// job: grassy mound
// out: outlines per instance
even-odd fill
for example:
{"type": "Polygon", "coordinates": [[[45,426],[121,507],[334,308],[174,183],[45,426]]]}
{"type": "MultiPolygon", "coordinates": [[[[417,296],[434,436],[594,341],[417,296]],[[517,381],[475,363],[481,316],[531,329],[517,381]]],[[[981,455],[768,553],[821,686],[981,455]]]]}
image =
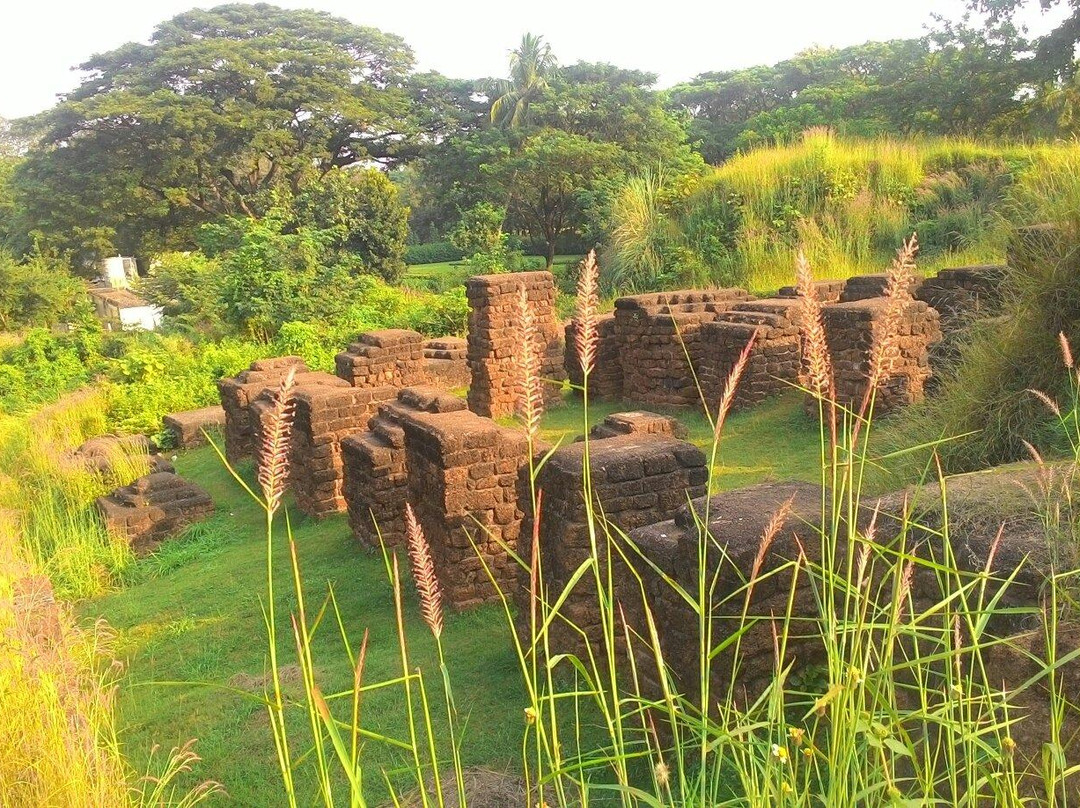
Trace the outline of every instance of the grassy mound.
{"type": "Polygon", "coordinates": [[[839,138],[826,130],[811,130],[795,145],[757,149],[732,158],[688,190],[674,187],[662,177],[647,177],[629,184],[616,204],[610,282],[614,286],[642,288],[682,285],[740,285],[764,292],[792,282],[795,254],[804,249],[819,278],[835,278],[883,270],[904,237],[917,230],[922,248],[921,265],[928,273],[945,266],[1001,260],[1007,237],[999,214],[1009,189],[1030,167],[1055,161],[1068,146],[997,145],[969,140],[940,139],[912,140],[839,138]]]}

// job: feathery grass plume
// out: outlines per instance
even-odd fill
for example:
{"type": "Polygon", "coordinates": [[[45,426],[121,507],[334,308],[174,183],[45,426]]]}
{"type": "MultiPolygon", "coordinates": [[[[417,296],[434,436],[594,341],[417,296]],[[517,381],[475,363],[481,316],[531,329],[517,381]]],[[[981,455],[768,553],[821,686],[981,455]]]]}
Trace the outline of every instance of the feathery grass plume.
{"type": "Polygon", "coordinates": [[[542,384],[540,374],[539,337],[533,311],[528,299],[527,289],[522,285],[519,294],[519,316],[521,335],[521,344],[518,356],[519,384],[520,388],[517,403],[517,410],[524,423],[527,434],[531,440],[535,440],[539,433],[539,424],[544,411],[542,384]]]}
{"type": "Polygon", "coordinates": [[[273,514],[279,507],[288,482],[290,440],[294,410],[294,403],[292,393],[295,381],[295,368],[291,368],[284,378],[275,394],[272,408],[267,416],[268,422],[263,433],[263,442],[259,448],[258,481],[262,489],[267,509],[273,514]]]}
{"type": "Polygon", "coordinates": [[[819,398],[833,399],[833,379],[830,355],[826,338],[822,315],[822,306],[813,286],[813,278],[809,263],[804,253],[800,251],[796,260],[796,286],[798,298],[796,317],[802,332],[802,352],[803,356],[802,383],[819,398]]]}
{"type": "Polygon", "coordinates": [[[794,494],[776,510],[767,524],[762,534],[757,553],[755,557],[749,579],[751,588],[752,587],[763,566],[768,550],[785,523],[793,507],[794,499],[794,494]]]}
{"type": "Polygon", "coordinates": [[[1056,416],[1060,418],[1061,416],[1061,411],[1057,403],[1048,395],[1044,392],[1040,390],[1032,388],[1026,390],[1037,398],[1056,416]]]}
{"type": "Polygon", "coordinates": [[[743,349],[740,355],[728,374],[720,400],[714,431],[715,436],[719,436],[728,415],[733,405],[738,384],[751,356],[752,350],[758,335],[758,329],[754,330],[743,349]]]}
{"type": "Polygon", "coordinates": [[[1073,370],[1074,362],[1069,341],[1064,332],[1059,332],[1059,341],[1064,363],[1067,369],[1073,370]]]}
{"type": "Polygon", "coordinates": [[[890,374],[900,353],[899,340],[900,324],[904,314],[912,300],[911,288],[916,266],[915,257],[918,250],[917,234],[913,233],[900,247],[887,273],[887,280],[885,292],[886,308],[884,317],[875,322],[871,354],[867,398],[876,390],[882,379],[890,374]]]}
{"type": "Polygon", "coordinates": [[[596,321],[596,314],[598,305],[599,268],[596,259],[595,250],[591,250],[581,264],[577,287],[575,341],[578,360],[584,375],[588,375],[595,366],[598,336],[596,321]]]}
{"type": "Polygon", "coordinates": [[[443,613],[441,588],[435,573],[430,547],[419,522],[410,504],[406,503],[405,513],[407,544],[413,575],[420,601],[421,611],[424,619],[436,639],[440,639],[443,628],[443,613]]]}

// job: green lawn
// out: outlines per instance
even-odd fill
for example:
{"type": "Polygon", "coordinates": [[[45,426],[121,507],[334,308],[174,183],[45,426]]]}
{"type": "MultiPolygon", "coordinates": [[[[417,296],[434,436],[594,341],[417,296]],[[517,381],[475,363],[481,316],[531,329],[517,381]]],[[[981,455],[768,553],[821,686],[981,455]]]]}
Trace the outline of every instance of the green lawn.
{"type": "MultiPolygon", "coordinates": [[[[180,473],[208,488],[218,504],[218,514],[188,538],[168,544],[158,558],[143,562],[132,583],[121,591],[82,605],[84,620],[106,619],[116,631],[118,651],[128,664],[118,701],[122,736],[133,764],[141,768],[154,743],[168,748],[194,738],[203,761],[195,774],[222,782],[230,794],[219,805],[267,806],[282,805],[268,724],[256,697],[261,693],[266,660],[260,598],[265,588],[265,542],[261,532],[261,512],[226,472],[210,448],[183,453],[176,464],[180,473]]],[[[449,617],[445,636],[458,704],[469,716],[465,746],[466,764],[498,765],[514,759],[520,747],[523,701],[505,619],[496,607],[449,617]]],[[[356,648],[365,629],[371,631],[366,681],[390,678],[400,671],[391,595],[381,557],[364,552],[354,544],[343,516],[317,521],[291,513],[311,613],[332,585],[351,644],[356,648]]],[[[816,431],[795,398],[785,398],[732,417],[725,432],[716,478],[718,487],[729,488],[769,479],[817,479],[816,431]]],[[[317,678],[325,693],[348,688],[351,672],[336,625],[329,617],[320,628],[315,642],[317,678]]],[[[407,621],[413,663],[428,672],[433,705],[440,703],[433,643],[409,594],[407,621]]],[[[400,698],[383,692],[365,700],[363,718],[367,728],[405,737],[400,698]]],[[[582,406],[573,399],[547,416],[543,431],[548,440],[569,439],[581,431],[582,406]]],[[[286,547],[279,537],[276,552],[280,580],[276,601],[283,626],[295,604],[288,593],[286,547]]],[[[380,768],[394,768],[395,758],[384,746],[369,745],[366,759],[370,782],[377,782],[380,768]]],[[[710,430],[703,417],[685,416],[693,441],[707,444],[710,430]]],[[[606,403],[589,408],[592,422],[625,407],[606,403]]],[[[287,635],[279,650],[283,661],[295,659],[287,635]]]]}

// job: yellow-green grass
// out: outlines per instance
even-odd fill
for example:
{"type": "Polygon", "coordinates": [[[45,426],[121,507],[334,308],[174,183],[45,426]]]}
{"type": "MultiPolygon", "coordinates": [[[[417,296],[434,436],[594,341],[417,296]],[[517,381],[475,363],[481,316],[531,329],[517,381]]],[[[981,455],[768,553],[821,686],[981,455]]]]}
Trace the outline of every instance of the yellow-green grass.
{"type": "MultiPolygon", "coordinates": [[[[230,795],[212,804],[254,806],[280,805],[281,794],[269,726],[259,701],[266,661],[260,598],[264,590],[265,549],[261,512],[232,479],[210,448],[183,453],[176,462],[179,472],[210,490],[218,505],[218,515],[187,538],[165,544],[157,558],[139,562],[126,589],[81,605],[83,620],[106,619],[118,633],[117,648],[129,665],[118,699],[121,735],[137,769],[154,743],[170,746],[195,737],[202,761],[191,780],[210,778],[223,783],[230,795]]],[[[443,638],[459,707],[468,717],[463,748],[465,765],[508,766],[520,753],[524,698],[506,621],[497,607],[488,607],[449,617],[443,638]]],[[[318,522],[290,511],[310,610],[333,587],[350,640],[357,648],[365,628],[370,631],[366,681],[391,679],[399,669],[391,592],[382,559],[357,547],[342,515],[318,522]]],[[[770,479],[817,479],[817,432],[795,397],[775,401],[730,418],[716,475],[720,488],[734,487],[770,479]]],[[[317,680],[324,693],[348,688],[350,673],[333,616],[327,615],[315,640],[317,680]]],[[[440,704],[434,644],[410,594],[406,617],[413,664],[428,670],[431,704],[440,704]]],[[[387,693],[371,694],[364,703],[363,721],[367,728],[406,737],[402,700],[387,693]]],[[[544,438],[570,440],[581,432],[582,404],[570,397],[544,419],[544,438]]],[[[392,770],[397,760],[384,746],[370,744],[364,756],[370,784],[382,766],[392,770]]],[[[287,552],[283,543],[277,556],[282,583],[276,605],[281,618],[296,606],[289,597],[287,552]]],[[[710,430],[704,418],[684,413],[693,441],[705,445],[710,430]]],[[[607,403],[589,408],[593,423],[626,406],[607,403]]],[[[283,627],[279,660],[292,661],[291,632],[283,627]]],[[[310,777],[302,782],[310,794],[310,777]]]]}
{"type": "Polygon", "coordinates": [[[804,250],[818,279],[829,279],[882,271],[901,239],[918,229],[924,230],[921,269],[928,274],[949,266],[1002,261],[1007,233],[1002,216],[1005,190],[1030,171],[1049,170],[1074,146],[1055,144],[1007,144],[964,139],[860,139],[836,137],[825,131],[812,131],[791,145],[756,149],[736,156],[717,168],[682,205],[675,219],[692,252],[700,250],[714,277],[735,279],[760,293],[791,283],[796,252],[804,250]],[[716,251],[715,238],[730,239],[728,249],[716,251]]]}

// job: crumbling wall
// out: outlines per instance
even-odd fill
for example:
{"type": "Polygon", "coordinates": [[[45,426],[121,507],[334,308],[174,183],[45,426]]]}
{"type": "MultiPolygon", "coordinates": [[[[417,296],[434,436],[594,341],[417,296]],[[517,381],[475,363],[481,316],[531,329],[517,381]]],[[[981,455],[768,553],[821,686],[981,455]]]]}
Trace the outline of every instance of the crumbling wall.
{"type": "Polygon", "coordinates": [[[149,553],[163,541],[175,535],[188,525],[210,516],[214,510],[214,504],[209,495],[198,486],[169,471],[160,471],[141,477],[132,483],[96,500],[96,506],[108,530],[127,539],[137,554],[149,553]]]}
{"type": "Polygon", "coordinates": [[[510,593],[516,580],[514,565],[504,548],[516,546],[521,530],[522,511],[518,491],[523,469],[527,464],[528,443],[524,433],[499,426],[493,421],[467,410],[441,413],[422,412],[412,413],[402,420],[409,482],[409,497],[431,546],[434,564],[444,595],[451,606],[461,610],[497,598],[498,593],[484,568],[485,563],[504,592],[510,593]]]}
{"type": "Polygon", "coordinates": [[[468,399],[470,409],[481,415],[497,418],[512,414],[519,396],[520,378],[520,347],[523,343],[519,297],[522,287],[526,290],[537,332],[537,349],[541,356],[540,377],[545,380],[544,393],[546,400],[558,400],[565,373],[562,366],[562,332],[555,315],[555,287],[553,275],[545,271],[473,276],[466,281],[466,293],[470,306],[467,353],[471,377],[468,399]]]}
{"type": "MultiPolygon", "coordinates": [[[[886,298],[872,298],[852,302],[827,305],[822,310],[826,338],[832,360],[837,400],[844,405],[859,407],[869,384],[870,361],[875,335],[888,310],[889,302],[886,298]]],[[[905,307],[895,327],[896,354],[890,370],[880,381],[875,400],[875,413],[885,414],[924,398],[925,385],[931,373],[929,365],[929,347],[941,338],[938,312],[922,301],[913,299],[905,307]]]]}
{"type": "MultiPolygon", "coordinates": [[[[363,431],[380,404],[393,398],[398,392],[397,388],[389,386],[361,388],[350,387],[344,380],[323,373],[317,383],[298,386],[293,392],[294,414],[290,450],[290,484],[298,508],[306,514],[319,517],[344,511],[346,507],[343,479],[342,440],[350,435],[363,431]]],[[[259,424],[265,424],[269,401],[259,400],[259,424]]]]}
{"type": "Polygon", "coordinates": [[[699,380],[709,408],[715,409],[726,385],[726,381],[750,339],[756,335],[750,355],[735,393],[733,407],[737,409],[760,403],[768,398],[790,390],[797,384],[801,365],[800,330],[796,316],[798,301],[792,298],[776,298],[738,303],[701,328],[700,343],[699,380]]]}
{"type": "Polygon", "coordinates": [[[252,455],[255,446],[253,435],[255,427],[250,416],[250,406],[265,389],[276,387],[293,367],[299,375],[311,372],[301,357],[287,356],[271,359],[258,360],[252,363],[249,369],[231,378],[225,378],[218,381],[218,388],[222,406],[225,411],[225,454],[231,464],[252,455]]]}
{"type": "MultiPolygon", "coordinates": [[[[847,281],[841,278],[840,280],[830,280],[816,281],[812,283],[813,294],[820,303],[833,303],[839,301],[844,292],[847,281]]],[[[795,285],[781,287],[777,293],[777,297],[784,298],[798,298],[798,291],[795,285]]]]}
{"type": "MultiPolygon", "coordinates": [[[[845,283],[843,291],[839,298],[839,302],[851,302],[884,297],[888,283],[888,273],[879,273],[849,277],[845,283]]],[[[912,276],[907,290],[914,296],[923,282],[922,277],[912,276]]]]}
{"type": "Polygon", "coordinates": [[[166,415],[163,419],[163,429],[172,436],[174,447],[181,449],[187,449],[204,445],[207,441],[206,434],[215,432],[226,427],[226,413],[222,406],[218,405],[166,415]]]}
{"type": "Polygon", "coordinates": [[[400,546],[405,540],[404,510],[409,494],[407,457],[403,421],[412,414],[420,412],[438,413],[465,410],[466,400],[431,387],[415,387],[401,390],[395,399],[380,405],[377,413],[369,422],[367,431],[345,437],[341,442],[343,469],[343,491],[348,509],[350,527],[361,545],[373,548],[380,548],[380,541],[387,546],[400,546]]]}
{"type": "Polygon", "coordinates": [[[615,301],[615,329],[621,352],[624,394],[628,398],[648,405],[682,407],[700,405],[700,396],[694,377],[694,371],[700,358],[699,340],[702,327],[738,302],[748,299],[749,295],[742,289],[718,289],[705,291],[685,291],[651,294],[620,298],[615,301]]]}
{"type": "Polygon", "coordinates": [[[968,337],[971,325],[977,320],[999,314],[1002,305],[1007,267],[1000,265],[983,265],[944,269],[936,276],[925,281],[915,295],[939,312],[942,339],[931,347],[929,358],[930,367],[936,371],[954,364],[959,358],[960,349],[968,337]]]}
{"type": "Polygon", "coordinates": [[[362,388],[379,387],[403,387],[425,383],[423,336],[414,331],[403,329],[387,329],[361,333],[348,349],[335,356],[336,374],[354,387],[362,388]]]}
{"type": "Polygon", "coordinates": [[[659,435],[682,439],[688,437],[688,430],[683,424],[674,418],[646,411],[629,411],[610,414],[600,423],[593,426],[588,435],[591,439],[598,440],[626,435],[659,435]]]}
{"type": "MultiPolygon", "coordinates": [[[[554,451],[538,472],[535,486],[542,492],[539,531],[543,592],[549,606],[559,600],[578,567],[593,554],[585,496],[584,461],[588,452],[594,510],[596,545],[604,576],[609,557],[616,567],[622,567],[618,550],[608,551],[608,542],[623,543],[619,531],[628,531],[672,517],[691,498],[704,495],[708,476],[704,454],[696,446],[659,431],[636,431],[596,440],[568,444],[554,451]]],[[[552,651],[581,651],[583,633],[591,644],[601,643],[602,627],[592,573],[575,583],[551,628],[552,651]]],[[[613,422],[629,428],[660,429],[668,419],[646,413],[630,413],[624,420],[615,415],[613,422]]],[[[533,520],[530,513],[525,520],[519,554],[524,560],[532,557],[533,520]]],[[[524,582],[518,588],[519,615],[529,615],[529,591],[524,582]]]]}
{"type": "MultiPolygon", "coordinates": [[[[589,387],[588,391],[590,399],[605,400],[620,400],[623,396],[623,372],[620,343],[617,332],[614,312],[596,317],[597,340],[595,365],[589,376],[589,387]]],[[[577,322],[574,318],[565,325],[565,344],[564,365],[570,381],[577,388],[581,388],[584,378],[577,351],[576,339],[577,322]]]]}
{"type": "Polygon", "coordinates": [[[429,383],[448,388],[468,387],[470,383],[470,374],[467,354],[468,344],[464,338],[456,337],[443,337],[426,341],[423,347],[426,375],[429,383]]]}

